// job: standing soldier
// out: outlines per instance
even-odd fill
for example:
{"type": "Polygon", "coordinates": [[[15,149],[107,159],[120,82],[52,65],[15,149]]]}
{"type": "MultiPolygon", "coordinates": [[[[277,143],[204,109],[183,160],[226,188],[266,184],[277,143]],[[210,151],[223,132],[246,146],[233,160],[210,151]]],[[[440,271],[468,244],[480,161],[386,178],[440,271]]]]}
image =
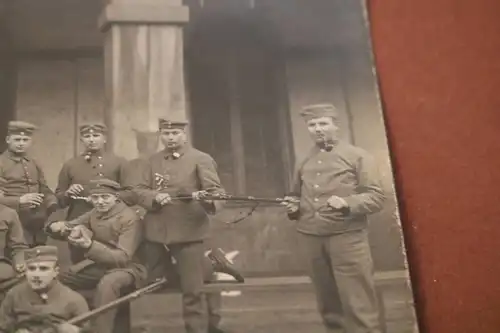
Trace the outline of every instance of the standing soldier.
{"type": "Polygon", "coordinates": [[[306,106],[301,113],[316,144],[298,168],[292,196],[288,197],[287,210],[290,218],[297,221],[297,227],[302,243],[302,249],[306,252],[309,262],[308,268],[316,291],[319,310],[325,325],[331,332],[338,328],[338,304],[341,303],[346,333],[380,333],[381,331],[374,285],[373,266],[368,237],[367,224],[367,216],[381,210],[385,199],[376,165],[372,157],[362,149],[338,140],[338,115],[335,106],[328,104],[306,106]]]}
{"type": "Polygon", "coordinates": [[[58,333],[77,333],[81,330],[75,326],[63,323],[63,322],[90,311],[83,296],[60,283],[57,278],[59,273],[58,260],[58,252],[56,246],[39,246],[25,251],[26,273],[26,280],[9,290],[0,308],[0,333],[23,332],[41,332],[45,329],[55,326],[58,333]]]}
{"type": "MultiPolygon", "coordinates": [[[[142,224],[136,212],[119,199],[120,185],[114,181],[103,178],[90,182],[87,191],[95,208],[73,220],[49,223],[46,230],[57,238],[67,239],[71,244],[84,250],[87,258],[70,267],[69,271],[61,274],[61,282],[75,290],[95,289],[94,304],[96,308],[109,303],[119,298],[121,293],[130,289],[142,287],[146,279],[146,270],[138,258],[138,253],[142,240],[142,224]],[[67,236],[67,231],[71,232],[67,236]]],[[[95,333],[112,333],[117,309],[112,309],[98,316],[95,320],[95,333]]]]}
{"type": "MultiPolygon", "coordinates": [[[[105,178],[121,183],[123,175],[123,169],[126,164],[126,160],[111,153],[104,151],[107,129],[103,124],[96,123],[94,124],[87,124],[80,126],[80,139],[85,148],[84,153],[65,162],[59,174],[58,184],[55,193],[62,208],[68,207],[66,220],[72,220],[89,211],[93,208],[92,203],[87,200],[89,182],[94,179],[105,178]]],[[[84,258],[83,251],[69,244],[70,258],[73,264],[80,261],[84,258]]]]}
{"type": "Polygon", "coordinates": [[[32,144],[32,134],[36,129],[36,125],[21,121],[11,121],[8,125],[8,134],[6,138],[7,150],[0,155],[0,175],[3,179],[3,189],[6,195],[0,198],[0,203],[10,207],[17,211],[23,227],[23,233],[27,243],[31,247],[46,243],[47,237],[43,230],[47,217],[58,208],[57,199],[46,183],[43,171],[35,160],[26,153],[32,144]]]}
{"type": "MultiPolygon", "coordinates": [[[[170,259],[161,257],[168,247],[168,253],[176,262],[176,268],[183,297],[183,316],[187,333],[203,333],[221,331],[216,327],[209,327],[206,317],[207,306],[202,290],[204,283],[205,246],[204,241],[209,235],[209,214],[215,214],[222,202],[213,202],[203,199],[205,192],[218,193],[223,191],[217,174],[215,161],[208,155],[188,145],[185,130],[188,122],[159,119],[160,138],[166,149],[153,154],[142,163],[139,178],[135,188],[139,196],[139,204],[148,210],[144,218],[145,237],[148,242],[148,252],[149,268],[159,261],[169,261],[170,259]],[[180,193],[191,194],[195,200],[184,202],[170,199],[180,193]]],[[[220,298],[220,293],[208,295],[212,298],[220,298]]]]}

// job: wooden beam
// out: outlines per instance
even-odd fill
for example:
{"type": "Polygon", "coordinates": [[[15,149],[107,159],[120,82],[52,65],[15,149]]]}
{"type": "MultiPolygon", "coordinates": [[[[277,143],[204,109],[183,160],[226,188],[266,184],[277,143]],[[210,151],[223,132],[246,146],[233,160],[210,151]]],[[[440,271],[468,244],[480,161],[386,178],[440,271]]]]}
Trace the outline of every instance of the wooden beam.
{"type": "Polygon", "coordinates": [[[233,175],[235,191],[238,194],[246,193],[246,182],[245,159],[244,143],[242,129],[241,110],[238,81],[239,77],[237,72],[236,55],[230,52],[227,59],[228,63],[227,68],[228,91],[229,101],[230,125],[232,154],[233,158],[233,175]]]}
{"type": "Polygon", "coordinates": [[[111,24],[119,23],[120,24],[164,24],[175,25],[184,24],[189,21],[189,8],[186,6],[176,6],[166,5],[159,2],[151,3],[119,3],[111,3],[105,7],[98,20],[98,26],[101,31],[106,31],[111,24]]]}

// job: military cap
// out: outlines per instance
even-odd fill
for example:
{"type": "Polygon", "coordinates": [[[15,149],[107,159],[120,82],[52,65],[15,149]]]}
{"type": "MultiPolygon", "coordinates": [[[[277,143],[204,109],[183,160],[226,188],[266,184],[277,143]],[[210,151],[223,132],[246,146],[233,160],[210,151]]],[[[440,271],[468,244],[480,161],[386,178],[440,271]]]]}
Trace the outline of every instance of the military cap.
{"type": "Polygon", "coordinates": [[[338,112],[334,105],[324,103],[326,104],[315,104],[304,106],[300,114],[306,122],[316,118],[325,117],[332,117],[335,121],[338,117],[338,112]]]}
{"type": "Polygon", "coordinates": [[[30,123],[23,121],[10,121],[8,124],[8,134],[11,135],[15,134],[22,135],[26,135],[31,136],[33,133],[37,128],[38,127],[30,123]]]}
{"type": "Polygon", "coordinates": [[[104,134],[107,132],[107,128],[104,124],[98,123],[90,123],[88,124],[84,124],[79,127],[80,133],[80,135],[83,135],[89,133],[93,133],[104,134]]]}
{"type": "Polygon", "coordinates": [[[44,246],[39,246],[25,250],[24,255],[26,263],[30,262],[51,261],[58,261],[58,249],[56,246],[42,245],[44,246]]]}
{"type": "Polygon", "coordinates": [[[105,193],[116,193],[120,191],[122,186],[118,183],[112,180],[104,178],[101,179],[92,180],[90,181],[89,192],[90,194],[105,193]]]}
{"type": "Polygon", "coordinates": [[[185,128],[188,124],[188,122],[184,120],[176,120],[163,118],[159,118],[159,128],[160,130],[165,129],[185,129],[185,128]]]}

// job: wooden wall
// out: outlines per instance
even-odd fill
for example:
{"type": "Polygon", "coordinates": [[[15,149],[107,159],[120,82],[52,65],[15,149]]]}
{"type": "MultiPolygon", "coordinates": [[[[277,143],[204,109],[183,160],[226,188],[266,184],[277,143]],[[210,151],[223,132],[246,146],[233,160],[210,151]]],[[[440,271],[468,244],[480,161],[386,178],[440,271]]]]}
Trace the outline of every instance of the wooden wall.
{"type": "Polygon", "coordinates": [[[23,58],[18,64],[16,107],[16,118],[32,122],[41,127],[36,134],[32,151],[34,157],[39,160],[45,172],[48,183],[52,187],[56,186],[58,173],[63,163],[80,151],[80,147],[77,134],[77,128],[82,122],[91,121],[103,121],[103,64],[102,59],[83,58],[79,59],[41,59],[23,58]]]}

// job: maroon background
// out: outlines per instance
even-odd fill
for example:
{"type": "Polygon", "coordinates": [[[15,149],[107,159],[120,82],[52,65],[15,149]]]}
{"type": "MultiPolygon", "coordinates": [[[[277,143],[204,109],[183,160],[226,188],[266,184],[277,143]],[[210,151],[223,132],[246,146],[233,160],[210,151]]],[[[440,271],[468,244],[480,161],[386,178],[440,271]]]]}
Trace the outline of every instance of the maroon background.
{"type": "Polygon", "coordinates": [[[416,295],[417,309],[423,333],[500,333],[500,63],[500,0],[370,0],[369,7],[375,53],[399,192],[411,271],[416,295]]]}

